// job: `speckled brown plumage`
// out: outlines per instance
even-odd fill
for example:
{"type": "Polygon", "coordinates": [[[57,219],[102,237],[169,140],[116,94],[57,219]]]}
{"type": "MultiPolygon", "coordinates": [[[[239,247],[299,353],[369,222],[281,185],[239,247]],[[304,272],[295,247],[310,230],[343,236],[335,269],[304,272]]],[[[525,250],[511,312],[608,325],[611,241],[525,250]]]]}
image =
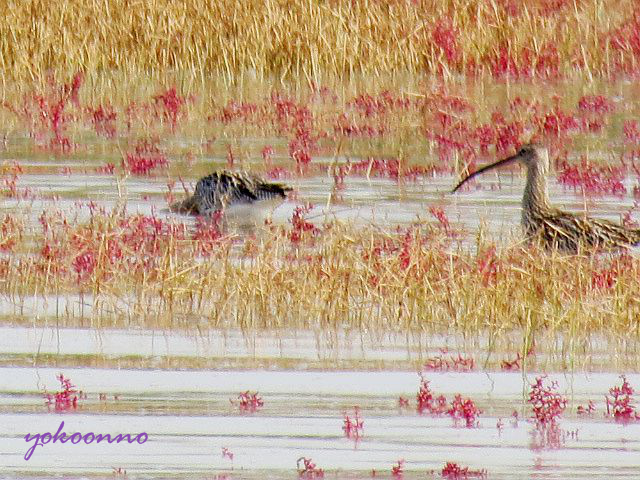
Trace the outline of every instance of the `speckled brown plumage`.
{"type": "Polygon", "coordinates": [[[256,175],[242,171],[236,171],[220,170],[200,179],[197,183],[194,194],[185,200],[172,204],[170,209],[175,212],[202,215],[208,215],[236,204],[252,204],[270,200],[283,199],[292,188],[284,184],[269,182],[256,175]]]}
{"type": "Polygon", "coordinates": [[[466,177],[453,189],[452,193],[457,191],[463,184],[475,176],[494,168],[519,161],[527,167],[527,179],[522,202],[522,226],[527,239],[539,241],[548,248],[571,252],[576,252],[586,248],[617,249],[630,247],[640,244],[640,230],[628,228],[610,221],[562,211],[550,205],[547,190],[547,178],[549,167],[548,149],[540,145],[531,144],[522,146],[517,154],[484,167],[466,177]]]}

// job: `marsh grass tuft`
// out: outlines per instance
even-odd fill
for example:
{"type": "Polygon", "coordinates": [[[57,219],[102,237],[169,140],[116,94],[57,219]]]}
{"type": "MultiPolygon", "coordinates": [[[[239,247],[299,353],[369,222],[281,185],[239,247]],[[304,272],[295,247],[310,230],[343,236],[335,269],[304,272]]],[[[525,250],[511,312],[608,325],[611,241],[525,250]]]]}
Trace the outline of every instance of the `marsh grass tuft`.
{"type": "MultiPolygon", "coordinates": [[[[138,327],[175,329],[212,328],[235,328],[248,331],[291,329],[334,331],[341,329],[377,332],[418,332],[484,334],[501,338],[515,331],[525,331],[531,343],[541,334],[552,332],[576,337],[579,332],[637,338],[640,307],[635,297],[640,276],[640,261],[628,255],[562,255],[519,244],[497,248],[492,244],[479,244],[475,253],[434,224],[415,224],[392,231],[337,222],[315,226],[313,230],[300,230],[294,225],[266,226],[255,238],[221,234],[214,239],[199,236],[185,225],[142,215],[130,215],[120,211],[106,214],[95,211],[87,222],[72,223],[61,214],[42,215],[42,231],[26,233],[20,254],[2,259],[2,293],[18,303],[33,296],[84,295],[92,300],[91,321],[96,327],[138,327]],[[487,269],[486,250],[492,251],[491,269],[487,269]],[[604,283],[599,280],[604,269],[611,279],[604,283]]],[[[62,316],[60,325],[80,325],[86,320],[62,316]]]]}
{"type": "Polygon", "coordinates": [[[49,70],[69,73],[120,70],[134,76],[144,72],[185,71],[199,74],[202,78],[221,71],[228,83],[242,83],[255,79],[289,77],[319,83],[328,77],[343,78],[358,74],[374,76],[390,72],[439,75],[450,79],[460,75],[529,78],[554,78],[579,74],[588,77],[637,73],[640,66],[637,37],[640,25],[633,0],[618,1],[614,10],[604,1],[534,1],[521,4],[509,1],[438,2],[434,0],[381,2],[376,1],[286,2],[197,1],[182,5],[164,0],[134,3],[125,0],[65,0],[52,10],[45,1],[39,0],[27,3],[19,2],[8,9],[0,22],[0,69],[19,79],[34,79],[49,70]]]}

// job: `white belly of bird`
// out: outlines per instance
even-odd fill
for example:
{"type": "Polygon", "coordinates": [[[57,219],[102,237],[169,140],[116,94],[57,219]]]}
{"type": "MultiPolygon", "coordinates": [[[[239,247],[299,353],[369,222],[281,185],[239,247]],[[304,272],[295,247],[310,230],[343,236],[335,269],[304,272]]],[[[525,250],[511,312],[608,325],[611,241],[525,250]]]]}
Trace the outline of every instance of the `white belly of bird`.
{"type": "Polygon", "coordinates": [[[280,198],[264,200],[251,203],[235,203],[226,207],[224,211],[224,221],[234,225],[262,225],[266,220],[270,218],[273,212],[278,206],[282,204],[284,199],[280,198]]]}

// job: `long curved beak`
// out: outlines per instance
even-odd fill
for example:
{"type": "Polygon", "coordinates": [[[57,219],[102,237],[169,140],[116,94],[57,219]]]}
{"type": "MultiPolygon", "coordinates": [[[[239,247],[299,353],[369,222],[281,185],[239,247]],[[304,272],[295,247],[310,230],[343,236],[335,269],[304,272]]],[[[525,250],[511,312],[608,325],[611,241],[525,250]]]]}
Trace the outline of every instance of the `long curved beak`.
{"type": "Polygon", "coordinates": [[[462,185],[476,176],[481,174],[487,171],[498,167],[516,162],[520,159],[520,155],[517,154],[498,161],[483,167],[469,175],[457,184],[457,186],[450,193],[455,193],[462,185]]]}

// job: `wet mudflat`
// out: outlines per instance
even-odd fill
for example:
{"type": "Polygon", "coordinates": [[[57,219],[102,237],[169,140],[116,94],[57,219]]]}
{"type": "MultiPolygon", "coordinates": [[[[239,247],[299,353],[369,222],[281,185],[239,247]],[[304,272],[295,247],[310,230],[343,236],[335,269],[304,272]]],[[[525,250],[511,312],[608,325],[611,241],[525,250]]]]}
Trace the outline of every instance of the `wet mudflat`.
{"type": "MultiPolygon", "coordinates": [[[[504,85],[488,91],[487,100],[472,92],[466,107],[463,93],[426,95],[402,92],[359,96],[332,110],[318,100],[301,101],[267,94],[253,105],[231,101],[214,112],[176,112],[203,129],[191,136],[167,123],[163,104],[155,99],[140,109],[138,129],[105,136],[117,122],[70,117],[56,130],[10,132],[2,146],[3,199],[0,212],[11,235],[3,245],[2,261],[27,255],[53,263],[45,251],[50,231],[44,211],[73,227],[101,222],[115,210],[126,210],[107,230],[80,230],[59,248],[72,254],[58,271],[34,268],[33,278],[0,294],[0,466],[5,477],[61,478],[127,477],[134,478],[322,478],[366,478],[635,478],[640,470],[640,423],[637,419],[640,356],[631,330],[606,331],[609,312],[626,296],[614,255],[587,265],[572,296],[582,295],[603,311],[594,334],[551,325],[565,310],[543,297],[522,296],[536,306],[520,317],[487,329],[479,318],[473,331],[446,322],[462,317],[453,301],[442,324],[424,325],[418,306],[412,331],[397,324],[392,313],[381,313],[388,331],[367,324],[368,314],[361,315],[359,329],[338,319],[309,328],[255,329],[260,317],[246,329],[209,327],[215,302],[190,284],[198,309],[183,315],[180,301],[157,300],[159,313],[181,317],[180,329],[170,322],[137,323],[156,285],[123,294],[111,278],[128,279],[129,269],[111,258],[103,264],[75,261],[101,257],[110,239],[128,252],[142,278],[157,278],[162,266],[145,262],[167,235],[164,230],[141,249],[126,229],[133,215],[151,225],[185,224],[191,233],[199,220],[168,212],[169,197],[181,198],[201,176],[216,168],[247,168],[294,186],[294,194],[273,212],[273,225],[282,227],[281,245],[301,253],[317,254],[314,241],[295,243],[291,235],[298,210],[305,206],[303,227],[350,224],[349,236],[367,227],[402,236],[416,224],[439,227],[445,218],[455,233],[447,238],[468,255],[454,274],[473,272],[488,292],[499,283],[501,273],[518,271],[532,282],[540,272],[490,249],[520,241],[520,204],[525,178],[518,168],[485,175],[464,191],[450,195],[462,171],[496,159],[525,139],[522,121],[553,139],[554,173],[548,180],[552,202],[566,209],[616,221],[638,219],[632,109],[637,107],[635,86],[624,82],[599,89],[606,97],[583,96],[577,90],[542,107],[515,99],[504,85]],[[49,443],[35,447],[28,462],[26,434],[55,433],[63,421],[65,433],[147,434],[145,443],[49,443]],[[117,323],[131,328],[104,328],[100,315],[127,318],[117,323]],[[495,111],[513,109],[513,118],[488,117],[487,101],[495,111]],[[546,308],[557,308],[559,315],[548,314],[538,325],[530,319],[546,308]],[[476,241],[479,232],[486,232],[491,248],[476,241]],[[24,220],[23,230],[10,228],[15,217],[24,220]],[[89,243],[96,231],[104,235],[104,242],[89,243]],[[474,257],[478,244],[492,255],[474,257]],[[321,121],[310,124],[310,111],[321,121]]],[[[399,257],[410,242],[390,247],[372,236],[370,253],[381,249],[380,262],[399,257]]],[[[241,243],[256,232],[239,230],[228,262],[242,267],[241,243]]],[[[386,282],[409,275],[401,261],[388,267],[386,282]]],[[[178,274],[218,260],[201,254],[178,274]]],[[[377,300],[385,300],[384,288],[373,274],[364,292],[380,290],[377,300]]],[[[354,297],[344,303],[355,310],[371,308],[354,297]]],[[[520,84],[520,95],[537,98],[536,89],[520,84]]],[[[221,313],[221,325],[240,310],[221,313]]],[[[415,267],[420,261],[408,255],[407,266],[415,267]]],[[[377,264],[360,263],[366,274],[377,264]]],[[[255,283],[237,283],[252,293],[255,283]]],[[[424,272],[412,286],[426,284],[424,272]]],[[[508,298],[511,288],[495,289],[508,298]]]]}
{"type": "MultiPolygon", "coordinates": [[[[296,460],[304,456],[326,471],[327,478],[370,478],[374,470],[381,478],[392,478],[392,468],[401,459],[405,478],[439,478],[448,461],[486,474],[488,478],[580,478],[603,475],[615,478],[634,478],[640,465],[640,423],[615,417],[611,388],[622,385],[617,372],[569,372],[545,375],[538,372],[479,371],[466,355],[446,350],[449,338],[431,338],[431,348],[421,351],[428,391],[415,372],[391,369],[330,371],[304,369],[320,356],[345,358],[355,357],[382,365],[400,357],[419,356],[406,347],[406,339],[389,339],[387,348],[369,343],[355,345],[343,336],[339,351],[321,353],[314,338],[302,335],[263,336],[251,346],[240,333],[206,339],[168,333],[74,330],[4,328],[1,352],[14,363],[24,362],[24,355],[37,346],[43,358],[58,349],[90,365],[97,355],[108,358],[113,368],[8,366],[0,368],[0,446],[4,475],[11,477],[47,477],[51,475],[110,476],[113,468],[123,468],[135,479],[186,476],[193,478],[297,478],[296,460]],[[133,355],[158,361],[164,357],[213,356],[222,359],[249,357],[257,364],[274,357],[287,358],[295,368],[261,369],[129,369],[116,366],[133,355]],[[26,434],[55,433],[64,421],[64,433],[148,434],[145,443],[49,444],[35,447],[28,462],[23,459],[31,445],[24,438],[26,434]],[[538,376],[567,402],[554,435],[541,434],[528,393],[538,376]],[[433,407],[428,397],[444,396],[450,407],[458,394],[481,411],[467,424],[467,417],[433,407]],[[61,371],[79,391],[76,407],[64,407],[64,390],[56,377],[61,371]],[[57,393],[61,405],[46,401],[48,395],[57,393]],[[345,427],[356,418],[363,422],[359,427],[345,427]]],[[[629,385],[640,384],[640,375],[627,375],[629,385]]]]}
{"type": "MultiPolygon", "coordinates": [[[[143,371],[99,369],[64,369],[88,396],[72,414],[48,412],[36,385],[54,387],[57,368],[3,368],[0,398],[2,414],[0,441],[4,474],[12,477],[57,474],[80,476],[108,475],[113,467],[123,467],[134,476],[154,477],[189,475],[204,478],[225,474],[230,478],[296,478],[295,463],[299,457],[312,458],[317,465],[329,471],[328,477],[370,478],[372,470],[384,478],[391,478],[391,467],[403,458],[406,478],[437,477],[447,461],[488,471],[490,478],[579,478],[602,475],[614,478],[634,478],[640,465],[640,424],[623,425],[606,416],[605,394],[612,385],[620,383],[616,374],[549,375],[549,381],[558,381],[558,390],[570,397],[572,408],[593,401],[596,410],[588,415],[567,414],[559,424],[563,432],[559,445],[540,445],[527,403],[523,401],[523,383],[533,381],[535,374],[470,372],[429,373],[431,390],[449,398],[458,393],[471,398],[483,412],[471,428],[447,415],[417,414],[415,396],[420,382],[416,373],[393,371],[382,372],[236,371],[143,371]],[[143,444],[51,444],[37,447],[27,463],[23,458],[30,445],[23,440],[26,433],[55,432],[63,420],[65,433],[147,433],[150,439],[143,444]],[[257,391],[265,404],[254,411],[240,407],[237,394],[246,390],[257,391]],[[353,419],[355,406],[364,422],[357,438],[348,438],[344,430],[345,414],[353,419]],[[400,396],[410,401],[408,406],[398,405],[400,396]],[[222,454],[223,449],[233,453],[233,460],[222,454]]],[[[640,382],[638,375],[628,376],[631,385],[640,382]]]]}

